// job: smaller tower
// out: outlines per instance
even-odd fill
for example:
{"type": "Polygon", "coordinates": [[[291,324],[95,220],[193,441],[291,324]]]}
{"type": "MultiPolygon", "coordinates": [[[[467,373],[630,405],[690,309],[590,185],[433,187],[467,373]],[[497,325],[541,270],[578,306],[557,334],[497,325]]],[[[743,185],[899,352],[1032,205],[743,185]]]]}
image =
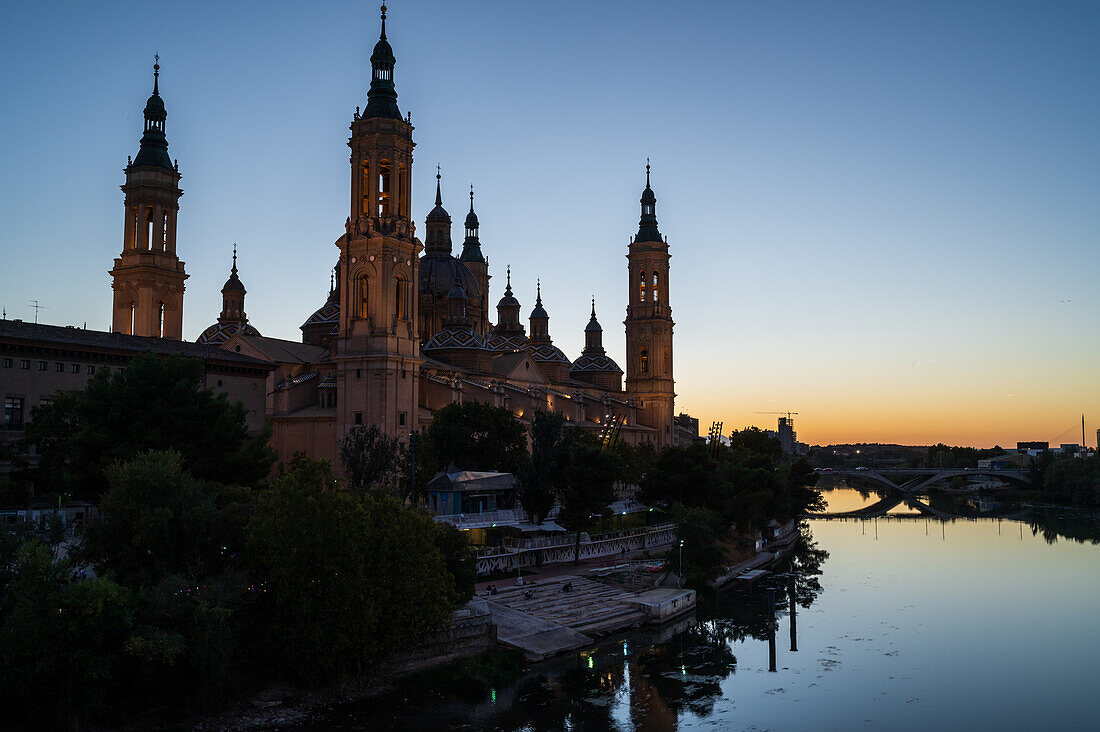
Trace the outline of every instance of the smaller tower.
{"type": "Polygon", "coordinates": [[[542,303],[541,294],[541,281],[538,280],[536,304],[530,315],[530,334],[528,338],[528,347],[533,358],[539,365],[540,369],[552,383],[566,383],[568,379],[570,363],[561,350],[552,344],[548,329],[549,316],[542,303]]]}
{"type": "Polygon", "coordinates": [[[497,305],[497,317],[498,321],[493,330],[493,335],[514,338],[526,338],[526,331],[520,319],[521,304],[514,296],[510,282],[510,265],[507,269],[506,292],[497,305]]]}
{"type": "Polygon", "coordinates": [[[249,336],[260,336],[259,331],[248,323],[244,308],[244,301],[246,290],[238,275],[236,243],[233,252],[233,262],[230,275],[221,290],[223,302],[222,310],[217,322],[205,329],[196,340],[197,344],[220,345],[228,341],[230,337],[239,332],[249,336]]]}
{"type": "Polygon", "coordinates": [[[580,358],[574,361],[570,369],[570,377],[576,380],[587,382],[611,392],[622,392],[622,371],[614,361],[608,357],[602,343],[603,330],[596,316],[594,295],[590,320],[585,329],[585,347],[580,358]]]}
{"type": "Polygon", "coordinates": [[[551,341],[548,331],[548,312],[544,309],[541,297],[541,280],[537,280],[537,293],[536,304],[529,317],[530,329],[529,341],[532,343],[550,343],[551,341]]]}
{"type": "Polygon", "coordinates": [[[238,275],[237,262],[237,251],[236,244],[234,244],[233,253],[233,262],[230,275],[222,288],[223,306],[218,322],[223,324],[234,323],[242,325],[247,322],[244,306],[246,290],[238,275]]]}
{"type": "Polygon", "coordinates": [[[476,331],[486,337],[489,332],[488,312],[489,286],[488,262],[482,252],[479,237],[479,220],[474,210],[473,199],[475,198],[472,184],[469,192],[470,200],[470,209],[465,220],[465,239],[460,259],[475,278],[479,286],[481,301],[476,305],[480,315],[472,325],[476,331]]]}
{"type": "Polygon", "coordinates": [[[144,110],[144,130],[138,154],[125,168],[124,201],[124,237],[121,255],[115,259],[112,270],[113,304],[112,330],[116,332],[181,340],[182,332],[184,281],[188,276],[176,252],[176,221],[182,190],[178,187],[180,173],[168,154],[168,144],[165,133],[166,108],[159,94],[159,56],[154,66],[154,88],[144,110]]]}

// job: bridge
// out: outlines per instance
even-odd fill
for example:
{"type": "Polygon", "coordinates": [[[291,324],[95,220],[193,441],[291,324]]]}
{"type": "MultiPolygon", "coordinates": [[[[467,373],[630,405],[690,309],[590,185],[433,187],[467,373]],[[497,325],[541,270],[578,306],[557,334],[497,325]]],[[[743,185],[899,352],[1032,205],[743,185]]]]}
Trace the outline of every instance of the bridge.
{"type": "Polygon", "coordinates": [[[857,468],[837,470],[822,470],[816,473],[823,478],[859,478],[883,488],[905,494],[915,494],[938,482],[962,476],[968,478],[981,477],[996,478],[1015,485],[1028,487],[1032,485],[1031,471],[1016,469],[989,469],[977,468],[961,469],[911,468],[857,468]]]}

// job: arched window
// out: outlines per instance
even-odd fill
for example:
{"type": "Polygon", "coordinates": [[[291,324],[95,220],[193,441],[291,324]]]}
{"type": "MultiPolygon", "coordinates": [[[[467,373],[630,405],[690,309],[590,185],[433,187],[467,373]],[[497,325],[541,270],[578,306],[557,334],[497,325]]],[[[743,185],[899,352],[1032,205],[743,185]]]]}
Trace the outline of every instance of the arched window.
{"type": "Polygon", "coordinates": [[[640,301],[645,303],[646,299],[646,295],[647,279],[646,274],[643,270],[640,274],[640,301]]]}
{"type": "Polygon", "coordinates": [[[408,290],[406,281],[400,277],[395,277],[394,282],[394,312],[399,320],[405,320],[409,319],[408,309],[408,290]]]}
{"type": "Polygon", "coordinates": [[[371,212],[370,197],[370,167],[369,162],[364,161],[362,164],[360,183],[361,207],[361,213],[369,214],[371,212]]]}
{"type": "Polygon", "coordinates": [[[135,334],[136,314],[136,305],[133,301],[129,305],[130,314],[129,319],[129,329],[128,333],[132,335],[135,334]]]}
{"type": "Polygon", "coordinates": [[[357,299],[358,305],[357,318],[367,318],[369,314],[369,282],[367,274],[361,274],[358,279],[358,297],[357,299]]]}
{"type": "Polygon", "coordinates": [[[165,322],[165,306],[163,302],[158,302],[158,332],[160,338],[165,336],[164,328],[165,322]]]}
{"type": "Polygon", "coordinates": [[[649,355],[647,350],[643,349],[640,353],[639,366],[640,373],[649,373],[649,355]]]}
{"type": "Polygon", "coordinates": [[[655,303],[659,302],[659,273],[655,271],[653,272],[652,289],[652,301],[655,303]]]}
{"type": "Polygon", "coordinates": [[[391,191],[391,163],[387,160],[382,160],[379,165],[378,192],[378,216],[385,217],[390,216],[392,192],[391,191]]]}

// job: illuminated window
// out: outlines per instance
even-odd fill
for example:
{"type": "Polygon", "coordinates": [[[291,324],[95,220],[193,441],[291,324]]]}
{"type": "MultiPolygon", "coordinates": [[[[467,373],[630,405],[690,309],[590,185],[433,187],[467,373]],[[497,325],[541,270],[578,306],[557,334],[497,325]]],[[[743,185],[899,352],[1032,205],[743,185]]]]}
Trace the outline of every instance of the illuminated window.
{"type": "Polygon", "coordinates": [[[163,338],[165,335],[164,326],[165,328],[165,306],[163,302],[158,303],[158,330],[159,336],[163,338]]]}
{"type": "Polygon", "coordinates": [[[652,290],[652,301],[655,303],[659,302],[659,275],[656,271],[653,273],[652,290]]]}
{"type": "Polygon", "coordinates": [[[391,200],[391,163],[387,160],[382,160],[379,166],[378,189],[378,215],[383,217],[390,216],[391,200]]]}
{"type": "Polygon", "coordinates": [[[646,299],[646,293],[647,281],[646,274],[644,271],[640,273],[640,301],[645,303],[646,299]]]}
{"type": "Polygon", "coordinates": [[[648,351],[643,349],[640,353],[640,361],[639,361],[641,373],[648,373],[649,369],[649,364],[648,362],[649,358],[648,351]]]}

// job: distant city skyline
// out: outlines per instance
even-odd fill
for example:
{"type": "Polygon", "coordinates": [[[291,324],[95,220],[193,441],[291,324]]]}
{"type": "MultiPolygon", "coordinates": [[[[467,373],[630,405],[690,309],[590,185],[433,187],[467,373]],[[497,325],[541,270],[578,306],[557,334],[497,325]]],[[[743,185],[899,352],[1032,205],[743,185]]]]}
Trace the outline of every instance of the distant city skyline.
{"type": "MultiPolygon", "coordinates": [[[[540,278],[553,341],[571,358],[579,356],[593,292],[609,355],[623,364],[624,256],[637,219],[646,158],[652,159],[658,218],[670,245],[678,409],[709,423],[775,429],[774,411],[792,410],[801,442],[889,442],[1014,446],[1018,440],[1079,441],[1082,411],[1090,441],[1100,420],[1100,340],[1096,335],[1100,239],[1100,104],[1095,93],[1100,9],[1089,3],[868,3],[644,2],[521,4],[489,1],[476,4],[388,2],[399,104],[416,125],[413,208],[420,235],[433,201],[436,163],[441,164],[444,206],[460,221],[473,183],[483,246],[494,278],[490,304],[501,297],[507,264],[526,319],[540,278]]],[[[125,1],[108,7],[71,3],[33,4],[4,10],[0,89],[10,111],[0,123],[0,230],[3,242],[0,299],[9,317],[33,320],[38,299],[40,322],[110,329],[110,268],[122,245],[122,166],[137,150],[154,53],[159,53],[170,152],[183,174],[178,248],[188,273],[183,336],[190,341],[216,319],[235,241],[250,321],[266,336],[299,340],[298,327],[325,299],[347,208],[347,129],[356,105],[365,105],[378,6],[338,1],[318,7],[196,2],[163,8],[125,1]]]]}

